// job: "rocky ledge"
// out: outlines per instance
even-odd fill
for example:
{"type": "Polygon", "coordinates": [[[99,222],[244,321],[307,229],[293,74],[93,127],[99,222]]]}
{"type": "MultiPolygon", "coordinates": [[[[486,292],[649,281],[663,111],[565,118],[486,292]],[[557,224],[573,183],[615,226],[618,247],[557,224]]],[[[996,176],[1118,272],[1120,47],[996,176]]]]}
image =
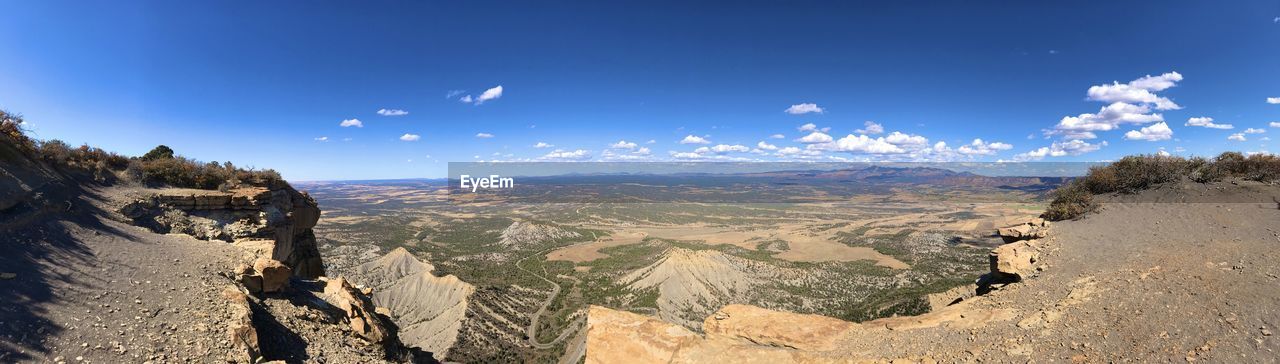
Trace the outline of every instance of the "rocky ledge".
{"type": "Polygon", "coordinates": [[[282,183],[271,187],[243,187],[224,192],[188,189],[169,189],[155,190],[122,206],[119,211],[136,225],[146,227],[158,233],[176,233],[189,235],[200,239],[230,242],[288,265],[295,276],[314,279],[325,274],[313,229],[319,219],[320,211],[314,199],[305,193],[282,183]]]}

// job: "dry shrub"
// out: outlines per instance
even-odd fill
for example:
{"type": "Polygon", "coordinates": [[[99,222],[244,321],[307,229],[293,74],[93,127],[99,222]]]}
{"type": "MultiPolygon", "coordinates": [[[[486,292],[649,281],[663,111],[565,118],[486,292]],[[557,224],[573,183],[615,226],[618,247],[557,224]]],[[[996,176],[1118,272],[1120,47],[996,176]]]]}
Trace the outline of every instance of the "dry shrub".
{"type": "Polygon", "coordinates": [[[1093,200],[1093,195],[1080,179],[1066,185],[1055,190],[1051,193],[1052,201],[1042,216],[1049,220],[1058,221],[1078,218],[1096,209],[1097,205],[1093,200]]]}

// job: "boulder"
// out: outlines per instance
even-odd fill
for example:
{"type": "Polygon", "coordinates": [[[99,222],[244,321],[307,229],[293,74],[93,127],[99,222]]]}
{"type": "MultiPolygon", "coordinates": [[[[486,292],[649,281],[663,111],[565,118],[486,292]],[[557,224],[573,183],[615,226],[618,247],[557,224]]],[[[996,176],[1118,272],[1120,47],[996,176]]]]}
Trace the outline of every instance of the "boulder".
{"type": "Polygon", "coordinates": [[[1039,252],[1038,245],[1031,241],[1020,241],[1018,242],[1006,244],[996,248],[989,254],[991,274],[1006,278],[1010,278],[1014,281],[1020,280],[1025,275],[1034,269],[1034,265],[1039,259],[1039,252]]]}
{"type": "Polygon", "coordinates": [[[223,290],[223,296],[227,299],[231,317],[226,326],[228,338],[235,350],[234,355],[230,360],[234,362],[255,363],[261,356],[261,351],[256,330],[252,322],[252,312],[247,295],[232,286],[223,290]]]}
{"type": "Polygon", "coordinates": [[[363,295],[349,284],[344,278],[328,279],[324,289],[324,300],[343,311],[353,333],[357,336],[371,343],[381,343],[393,335],[388,326],[376,312],[376,308],[368,297],[363,295]]]}
{"type": "Polygon", "coordinates": [[[1000,236],[1005,243],[1011,243],[1019,241],[1044,238],[1047,234],[1047,222],[1040,218],[1036,218],[1031,221],[1025,223],[997,229],[996,234],[1000,236]]]}
{"type": "Polygon", "coordinates": [[[289,286],[289,281],[293,271],[285,264],[275,260],[267,258],[260,258],[255,261],[253,268],[255,272],[262,278],[262,291],[268,293],[278,292],[282,291],[289,286]]]}

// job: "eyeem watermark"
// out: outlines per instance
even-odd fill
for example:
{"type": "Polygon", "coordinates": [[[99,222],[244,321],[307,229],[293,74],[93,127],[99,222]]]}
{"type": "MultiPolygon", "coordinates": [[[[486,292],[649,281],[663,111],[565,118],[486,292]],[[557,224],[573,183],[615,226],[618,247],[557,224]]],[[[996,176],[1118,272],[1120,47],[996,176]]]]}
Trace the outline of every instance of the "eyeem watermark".
{"type": "Polygon", "coordinates": [[[460,175],[460,188],[465,190],[469,188],[473,193],[481,189],[509,189],[514,188],[514,179],[510,177],[501,177],[495,174],[486,177],[474,178],[466,174],[460,175]]]}

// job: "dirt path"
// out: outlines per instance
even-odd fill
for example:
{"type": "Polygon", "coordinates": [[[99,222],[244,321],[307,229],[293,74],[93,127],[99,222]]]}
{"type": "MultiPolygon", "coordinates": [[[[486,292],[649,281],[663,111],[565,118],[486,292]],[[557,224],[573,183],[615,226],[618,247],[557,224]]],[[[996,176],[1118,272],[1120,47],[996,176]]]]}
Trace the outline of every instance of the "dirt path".
{"type": "MultiPolygon", "coordinates": [[[[545,281],[553,286],[553,291],[544,302],[539,305],[539,309],[531,316],[529,325],[526,330],[526,334],[528,338],[527,342],[533,347],[539,349],[552,349],[557,344],[564,340],[585,326],[585,316],[581,317],[573,322],[554,339],[545,343],[538,342],[537,335],[538,322],[545,313],[549,306],[561,292],[562,288],[559,284],[543,275],[538,274],[523,267],[520,264],[527,259],[539,256],[544,256],[551,251],[559,248],[549,248],[523,258],[516,262],[516,266],[519,270],[545,281]]],[[[570,247],[579,245],[590,244],[595,240],[571,245],[570,247]]]]}

